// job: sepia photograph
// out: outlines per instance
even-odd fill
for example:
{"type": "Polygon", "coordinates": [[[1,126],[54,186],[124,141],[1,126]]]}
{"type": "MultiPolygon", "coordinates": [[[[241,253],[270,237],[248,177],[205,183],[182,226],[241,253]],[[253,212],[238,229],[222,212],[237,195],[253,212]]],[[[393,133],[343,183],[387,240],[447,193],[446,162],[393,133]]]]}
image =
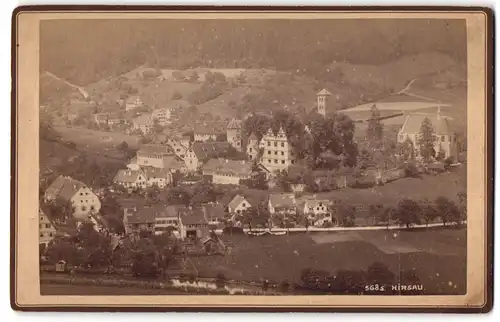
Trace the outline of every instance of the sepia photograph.
{"type": "MultiPolygon", "coordinates": [[[[95,13],[41,13],[27,12],[25,26],[31,24],[38,35],[26,40],[33,63],[27,63],[30,97],[24,110],[18,105],[18,127],[23,116],[27,123],[23,141],[18,133],[18,157],[24,159],[17,169],[24,172],[26,190],[17,189],[17,199],[32,203],[23,216],[18,207],[16,240],[31,240],[22,247],[18,243],[16,259],[27,257],[25,267],[33,276],[29,286],[37,298],[105,297],[111,299],[126,296],[182,296],[186,303],[195,298],[242,298],[261,298],[269,305],[285,299],[345,298],[355,302],[368,298],[398,298],[402,306],[417,298],[448,296],[462,298],[453,306],[466,306],[471,293],[486,303],[487,211],[485,203],[486,69],[486,14],[482,12],[443,13],[435,17],[425,12],[394,16],[373,13],[308,17],[307,13],[269,16],[247,12],[243,17],[228,12],[159,16],[95,13]],[[26,230],[21,231],[19,217],[24,217],[26,230]]],[[[18,85],[18,103],[26,95],[18,85]]]]}

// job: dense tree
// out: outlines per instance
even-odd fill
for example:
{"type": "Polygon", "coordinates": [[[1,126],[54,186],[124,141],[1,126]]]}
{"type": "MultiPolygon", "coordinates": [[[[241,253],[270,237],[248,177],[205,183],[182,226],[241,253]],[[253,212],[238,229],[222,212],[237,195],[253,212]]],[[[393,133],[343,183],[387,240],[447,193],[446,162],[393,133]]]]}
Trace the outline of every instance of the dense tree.
{"type": "Polygon", "coordinates": [[[196,206],[202,204],[211,202],[215,202],[216,195],[214,190],[214,186],[212,184],[203,182],[195,185],[193,193],[190,201],[190,205],[192,206],[196,206]]]}
{"type": "Polygon", "coordinates": [[[440,216],[436,208],[431,204],[427,201],[425,203],[424,201],[424,205],[422,208],[422,217],[426,224],[426,226],[440,216]]]}
{"type": "Polygon", "coordinates": [[[396,147],[396,152],[400,159],[405,162],[408,161],[413,160],[415,157],[415,151],[413,142],[408,138],[406,138],[406,140],[397,144],[396,147]]]}
{"type": "Polygon", "coordinates": [[[168,204],[181,205],[189,205],[191,199],[191,195],[189,191],[182,187],[174,187],[170,189],[169,190],[166,197],[166,201],[168,204]]]}
{"type": "Polygon", "coordinates": [[[435,153],[434,144],[436,139],[434,135],[434,130],[431,121],[427,118],[425,118],[421,125],[419,137],[417,141],[419,148],[420,154],[425,162],[429,162],[435,157],[435,153]]]}
{"type": "Polygon", "coordinates": [[[371,204],[369,207],[369,212],[371,216],[373,219],[374,224],[388,224],[388,219],[389,221],[388,215],[385,211],[384,205],[380,204],[371,204]]]}
{"type": "Polygon", "coordinates": [[[415,224],[419,224],[420,220],[421,209],[418,203],[413,200],[409,199],[403,199],[398,203],[397,207],[393,213],[393,219],[396,223],[400,225],[404,225],[408,228],[415,224]]]}
{"type": "Polygon", "coordinates": [[[373,149],[378,149],[382,147],[383,141],[383,125],[380,120],[380,112],[374,103],[371,109],[371,116],[368,122],[368,126],[366,136],[366,138],[369,142],[370,147],[373,149]]]}
{"type": "Polygon", "coordinates": [[[462,217],[459,209],[454,202],[443,196],[437,197],[435,202],[436,208],[443,223],[444,226],[448,223],[453,223],[458,225],[462,222],[462,217]]]}
{"type": "Polygon", "coordinates": [[[355,222],[356,208],[353,206],[342,204],[337,207],[337,222],[338,222],[340,226],[347,227],[351,227],[355,226],[355,222]]]}

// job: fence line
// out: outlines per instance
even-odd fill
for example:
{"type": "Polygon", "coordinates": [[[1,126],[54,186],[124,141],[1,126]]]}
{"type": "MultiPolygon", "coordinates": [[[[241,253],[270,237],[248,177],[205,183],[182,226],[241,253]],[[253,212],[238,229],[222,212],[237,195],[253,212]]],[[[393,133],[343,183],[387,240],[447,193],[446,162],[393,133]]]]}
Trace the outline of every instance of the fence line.
{"type": "MultiPolygon", "coordinates": [[[[284,232],[327,232],[350,231],[364,231],[387,230],[403,230],[419,228],[446,227],[450,227],[452,224],[443,225],[443,223],[432,223],[427,225],[423,224],[417,225],[413,225],[408,228],[405,226],[398,225],[380,226],[368,226],[346,227],[331,227],[327,228],[317,227],[312,227],[304,228],[306,227],[283,228],[254,228],[250,230],[249,228],[243,228],[243,232],[284,232]]],[[[214,231],[217,233],[221,233],[224,231],[222,229],[218,229],[214,231]]],[[[461,224],[466,224],[466,221],[462,221],[461,224]]]]}

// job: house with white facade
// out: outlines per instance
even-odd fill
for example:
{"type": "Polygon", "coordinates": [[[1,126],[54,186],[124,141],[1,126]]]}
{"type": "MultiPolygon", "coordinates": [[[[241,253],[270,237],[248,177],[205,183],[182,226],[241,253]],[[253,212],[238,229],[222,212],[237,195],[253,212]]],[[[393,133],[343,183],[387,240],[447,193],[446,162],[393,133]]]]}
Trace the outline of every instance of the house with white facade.
{"type": "Polygon", "coordinates": [[[113,180],[114,183],[128,189],[142,189],[146,188],[148,183],[147,178],[143,171],[140,169],[119,169],[113,180]]]}
{"type": "Polygon", "coordinates": [[[296,158],[295,158],[293,149],[282,127],[280,127],[278,133],[274,134],[271,127],[263,137],[259,145],[259,146],[263,151],[260,162],[264,166],[272,172],[283,170],[287,170],[289,166],[295,164],[296,158]]]}
{"type": "Polygon", "coordinates": [[[327,222],[332,222],[332,213],[331,208],[332,204],[331,201],[323,199],[317,199],[313,196],[308,198],[304,198],[303,201],[302,211],[304,215],[307,219],[310,224],[314,226],[321,227],[327,222]]]}
{"type": "Polygon", "coordinates": [[[162,126],[164,126],[170,122],[171,114],[171,110],[168,108],[157,108],[152,111],[152,116],[153,120],[156,120],[162,126]]]}
{"type": "Polygon", "coordinates": [[[285,216],[290,215],[294,215],[297,213],[297,209],[295,195],[292,193],[274,193],[270,194],[268,202],[268,209],[271,215],[281,214],[285,216]]]}
{"type": "MultiPolygon", "coordinates": [[[[249,209],[253,206],[245,197],[239,194],[238,194],[230,201],[228,205],[228,209],[229,213],[234,215],[238,215],[249,209]]],[[[255,207],[257,206],[256,204],[255,207]]]]}
{"type": "Polygon", "coordinates": [[[74,209],[73,215],[77,220],[87,218],[90,213],[98,213],[101,207],[101,203],[99,199],[88,186],[83,183],[68,176],[61,175],[46,189],[44,196],[45,201],[48,202],[54,201],[57,199],[61,199],[69,203],[74,209]]]}

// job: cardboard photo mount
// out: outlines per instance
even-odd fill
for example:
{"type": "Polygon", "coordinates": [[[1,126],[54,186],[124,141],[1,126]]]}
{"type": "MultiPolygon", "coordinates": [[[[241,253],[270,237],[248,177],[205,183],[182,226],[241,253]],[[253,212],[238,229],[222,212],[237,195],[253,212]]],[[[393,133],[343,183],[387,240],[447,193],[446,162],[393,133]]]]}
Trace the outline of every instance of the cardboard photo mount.
{"type": "Polygon", "coordinates": [[[26,6],[15,8],[12,17],[12,108],[11,255],[11,305],[14,310],[25,311],[124,311],[261,312],[429,312],[482,313],[489,312],[492,307],[493,273],[493,199],[492,188],[493,166],[493,38],[493,9],[478,7],[304,7],[172,6],[57,6],[26,6]],[[467,220],[467,294],[443,296],[378,296],[368,295],[260,296],[176,295],[154,296],[40,296],[38,252],[38,165],[39,35],[40,21],[46,19],[225,19],[236,19],[320,19],[369,19],[386,18],[465,19],[467,28],[467,134],[467,189],[468,195],[467,208],[471,214],[467,220]]]}

